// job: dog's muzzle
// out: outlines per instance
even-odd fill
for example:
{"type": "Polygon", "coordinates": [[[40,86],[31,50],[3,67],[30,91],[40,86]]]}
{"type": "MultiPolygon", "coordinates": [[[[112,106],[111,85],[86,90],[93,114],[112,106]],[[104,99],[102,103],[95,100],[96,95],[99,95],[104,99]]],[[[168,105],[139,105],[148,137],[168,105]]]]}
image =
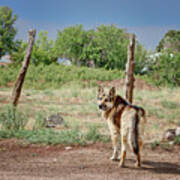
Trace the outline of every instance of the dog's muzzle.
{"type": "Polygon", "coordinates": [[[106,105],[100,104],[99,107],[99,109],[104,110],[106,110],[106,105]]]}

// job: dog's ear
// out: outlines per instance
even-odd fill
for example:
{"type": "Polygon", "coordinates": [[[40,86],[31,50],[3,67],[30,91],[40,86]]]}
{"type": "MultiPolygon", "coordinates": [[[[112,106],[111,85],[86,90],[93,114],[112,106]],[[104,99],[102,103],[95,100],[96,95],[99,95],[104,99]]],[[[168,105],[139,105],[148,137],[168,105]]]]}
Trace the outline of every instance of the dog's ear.
{"type": "Polygon", "coordinates": [[[99,86],[98,89],[98,95],[100,95],[104,93],[104,90],[102,86],[99,86]]]}
{"type": "Polygon", "coordinates": [[[117,94],[116,93],[115,87],[112,87],[109,91],[109,95],[111,98],[115,98],[113,97],[117,94]]]}

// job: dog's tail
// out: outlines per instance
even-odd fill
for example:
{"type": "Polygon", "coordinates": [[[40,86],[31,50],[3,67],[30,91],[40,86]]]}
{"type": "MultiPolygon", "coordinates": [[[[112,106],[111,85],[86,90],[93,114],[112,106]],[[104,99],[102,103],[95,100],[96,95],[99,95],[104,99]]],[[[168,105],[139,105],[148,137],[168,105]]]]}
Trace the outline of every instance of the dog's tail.
{"type": "MultiPolygon", "coordinates": [[[[139,132],[140,134],[139,129],[139,123],[143,124],[142,126],[144,126],[145,121],[146,122],[145,110],[142,108],[140,108],[132,120],[130,126],[131,126],[129,130],[129,143],[132,150],[133,150],[136,155],[138,155],[139,151],[139,132]]],[[[144,128],[145,127],[141,127],[141,135],[145,134],[144,133],[144,128]]]]}
{"type": "Polygon", "coordinates": [[[129,130],[129,143],[131,148],[134,152],[136,154],[140,153],[139,152],[139,145],[138,140],[139,132],[138,128],[139,124],[139,118],[138,113],[133,120],[132,118],[132,120],[130,126],[131,126],[129,130]]]}
{"type": "Polygon", "coordinates": [[[144,109],[143,108],[139,108],[138,113],[139,118],[141,125],[141,134],[143,137],[144,133],[144,128],[147,120],[146,119],[146,114],[144,109]]]}

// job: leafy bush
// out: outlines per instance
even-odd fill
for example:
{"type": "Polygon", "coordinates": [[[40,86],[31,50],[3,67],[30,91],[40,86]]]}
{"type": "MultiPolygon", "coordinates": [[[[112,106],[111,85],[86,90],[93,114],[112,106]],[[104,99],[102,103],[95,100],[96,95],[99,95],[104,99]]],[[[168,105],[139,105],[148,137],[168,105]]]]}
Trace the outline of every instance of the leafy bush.
{"type": "Polygon", "coordinates": [[[167,53],[161,53],[163,54],[159,57],[151,68],[153,70],[149,71],[148,75],[151,79],[154,84],[159,85],[164,85],[179,86],[180,84],[180,53],[177,53],[172,56],[171,54],[167,53]]]}

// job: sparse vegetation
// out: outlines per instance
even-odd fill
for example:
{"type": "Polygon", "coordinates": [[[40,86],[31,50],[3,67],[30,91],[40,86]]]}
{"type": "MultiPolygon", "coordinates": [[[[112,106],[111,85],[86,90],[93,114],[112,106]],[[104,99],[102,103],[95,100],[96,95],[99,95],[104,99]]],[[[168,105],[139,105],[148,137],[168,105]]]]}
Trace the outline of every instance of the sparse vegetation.
{"type": "Polygon", "coordinates": [[[80,145],[85,145],[89,142],[94,142],[92,143],[99,141],[105,142],[109,142],[109,137],[104,135],[100,134],[98,130],[95,126],[92,126],[87,130],[88,131],[83,133],[80,128],[76,126],[70,129],[66,129],[61,131],[55,131],[57,130],[43,128],[35,130],[22,130],[24,129],[18,130],[1,130],[0,133],[0,139],[5,138],[11,138],[13,137],[19,139],[23,139],[25,142],[35,144],[52,144],[50,145],[60,144],[73,145],[71,144],[80,145]]]}
{"type": "Polygon", "coordinates": [[[177,136],[174,141],[174,143],[180,145],[180,136],[177,136]]]}
{"type": "Polygon", "coordinates": [[[3,108],[2,112],[0,112],[0,121],[1,129],[8,130],[12,130],[10,131],[14,130],[16,131],[20,130],[23,130],[27,122],[27,119],[24,113],[21,112],[16,109],[12,105],[8,105],[3,108]]]}
{"type": "MultiPolygon", "coordinates": [[[[79,68],[75,66],[70,66],[58,65],[52,64],[48,66],[42,64],[38,66],[32,65],[30,66],[27,73],[25,84],[24,83],[25,88],[43,89],[48,88],[54,89],[58,89],[63,86],[67,85],[71,83],[77,84],[82,87],[90,87],[95,86],[97,85],[95,80],[105,81],[117,79],[121,78],[124,76],[124,72],[122,72],[118,70],[109,70],[109,71],[102,69],[95,69],[84,67],[79,68]]],[[[4,67],[0,67],[0,72],[1,76],[0,81],[0,86],[8,86],[8,83],[13,82],[14,82],[16,78],[20,68],[20,66],[15,66],[11,65],[13,66],[4,67]]],[[[51,92],[45,91],[45,93],[49,93],[51,92]]]]}
{"type": "Polygon", "coordinates": [[[164,108],[169,109],[175,109],[179,107],[180,107],[180,105],[178,103],[166,100],[162,100],[164,101],[161,101],[161,104],[164,108]]]}
{"type": "Polygon", "coordinates": [[[63,125],[64,129],[60,131],[45,128],[45,120],[46,112],[36,112],[35,115],[35,121],[33,126],[32,124],[32,130],[27,130],[25,127],[26,124],[28,119],[28,115],[26,113],[26,115],[21,112],[20,113],[18,109],[15,110],[13,106],[9,105],[5,106],[4,110],[0,113],[0,122],[1,128],[0,135],[0,139],[5,138],[10,138],[14,137],[18,139],[22,139],[27,142],[29,143],[38,144],[36,143],[45,144],[75,144],[84,145],[88,143],[89,142],[93,142],[100,141],[107,142],[109,141],[109,137],[100,133],[98,128],[99,127],[94,124],[90,126],[85,127],[87,131],[83,132],[78,122],[71,123],[71,124],[67,121],[65,121],[63,125]]]}
{"type": "Polygon", "coordinates": [[[160,145],[160,142],[156,140],[152,143],[151,144],[151,148],[153,149],[160,145]]]}
{"type": "MultiPolygon", "coordinates": [[[[18,108],[18,113],[23,114],[24,120],[23,128],[15,128],[18,130],[10,130],[10,128],[3,128],[1,134],[1,138],[8,138],[12,137],[24,139],[28,142],[49,144],[64,143],[71,144],[72,138],[76,144],[85,144],[91,142],[110,142],[109,130],[105,121],[101,120],[101,116],[96,103],[96,87],[83,87],[73,81],[72,82],[64,85],[60,88],[55,90],[49,88],[44,90],[26,89],[23,91],[18,108]],[[49,115],[58,113],[62,114],[64,121],[59,130],[54,130],[46,129],[44,121],[49,115]],[[75,138],[72,133],[74,133],[79,137],[75,138]],[[32,136],[33,132],[37,135],[32,136]],[[51,138],[54,134],[55,139],[51,138]],[[71,140],[68,140],[69,137],[71,140]]],[[[179,110],[178,105],[180,96],[178,95],[179,88],[173,89],[164,88],[160,91],[155,89],[153,91],[136,89],[135,92],[134,103],[143,106],[147,113],[147,125],[146,129],[147,135],[144,139],[151,140],[155,140],[160,142],[163,132],[167,129],[172,128],[176,125],[179,125],[179,110]]],[[[0,112],[6,114],[6,117],[10,118],[11,117],[8,113],[8,108],[2,103],[4,102],[9,103],[9,94],[11,94],[11,89],[5,89],[0,91],[0,95],[2,102],[0,105],[0,112]]],[[[123,90],[120,86],[116,91],[123,96],[123,90]]]]}

